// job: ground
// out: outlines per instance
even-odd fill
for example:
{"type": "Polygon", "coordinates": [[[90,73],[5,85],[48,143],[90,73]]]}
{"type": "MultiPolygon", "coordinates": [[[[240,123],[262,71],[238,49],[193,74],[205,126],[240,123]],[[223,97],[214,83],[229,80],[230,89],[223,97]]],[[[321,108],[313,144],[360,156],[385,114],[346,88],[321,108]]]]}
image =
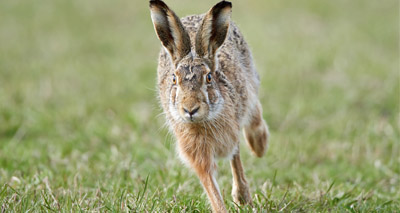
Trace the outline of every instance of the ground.
{"type": "MultiPolygon", "coordinates": [[[[151,22],[147,1],[84,1],[17,0],[0,2],[0,211],[118,211],[151,212],[210,211],[210,206],[196,176],[180,162],[176,155],[174,139],[164,125],[165,120],[157,100],[156,87],[156,61],[160,47],[151,22]]],[[[241,154],[256,210],[272,212],[278,211],[323,212],[331,211],[366,212],[399,212],[400,186],[399,41],[399,2],[394,0],[380,1],[346,0],[330,1],[268,1],[233,1],[233,16],[251,47],[262,81],[260,97],[271,134],[269,149],[263,158],[255,158],[243,142],[241,146],[241,154]]],[[[191,1],[185,4],[175,0],[167,0],[168,4],[181,16],[207,11],[217,1],[191,1]]],[[[237,208],[230,197],[231,177],[228,160],[220,160],[218,180],[227,207],[232,211],[237,208]]],[[[245,211],[250,207],[238,207],[245,211]]]]}

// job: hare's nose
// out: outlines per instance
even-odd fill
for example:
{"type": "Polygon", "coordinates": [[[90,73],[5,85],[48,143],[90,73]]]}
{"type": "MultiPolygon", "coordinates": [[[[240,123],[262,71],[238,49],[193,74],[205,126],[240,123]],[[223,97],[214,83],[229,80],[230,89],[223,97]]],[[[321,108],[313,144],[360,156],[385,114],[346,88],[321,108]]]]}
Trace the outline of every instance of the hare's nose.
{"type": "Polygon", "coordinates": [[[190,110],[189,110],[184,107],[183,108],[184,112],[189,114],[191,118],[197,111],[198,111],[200,107],[198,105],[197,107],[194,107],[190,110]]]}

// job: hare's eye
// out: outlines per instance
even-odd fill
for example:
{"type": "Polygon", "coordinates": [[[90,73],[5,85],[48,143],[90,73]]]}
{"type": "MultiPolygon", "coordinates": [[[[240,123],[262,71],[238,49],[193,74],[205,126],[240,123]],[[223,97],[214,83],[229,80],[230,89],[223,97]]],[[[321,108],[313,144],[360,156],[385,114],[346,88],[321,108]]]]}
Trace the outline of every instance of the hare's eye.
{"type": "Polygon", "coordinates": [[[175,86],[176,83],[176,77],[173,73],[173,76],[172,81],[175,86]]]}
{"type": "Polygon", "coordinates": [[[210,83],[212,79],[211,73],[208,73],[206,77],[207,83],[210,83]]]}

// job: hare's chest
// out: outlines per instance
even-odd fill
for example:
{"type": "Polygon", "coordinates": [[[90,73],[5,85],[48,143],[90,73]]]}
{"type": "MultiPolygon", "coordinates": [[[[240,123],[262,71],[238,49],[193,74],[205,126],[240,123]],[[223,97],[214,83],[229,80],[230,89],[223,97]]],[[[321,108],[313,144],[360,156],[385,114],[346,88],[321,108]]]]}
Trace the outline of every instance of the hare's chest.
{"type": "Polygon", "coordinates": [[[230,158],[236,153],[239,142],[239,126],[232,124],[231,125],[227,125],[222,128],[222,126],[212,125],[205,125],[201,127],[193,128],[175,129],[175,134],[177,137],[177,145],[179,154],[185,163],[186,162],[211,161],[215,158],[230,158]]]}
{"type": "Polygon", "coordinates": [[[218,158],[230,158],[236,153],[238,145],[239,145],[239,130],[235,131],[229,128],[225,128],[227,129],[218,136],[220,137],[215,137],[210,139],[210,141],[214,141],[212,143],[214,152],[214,156],[218,158]]]}

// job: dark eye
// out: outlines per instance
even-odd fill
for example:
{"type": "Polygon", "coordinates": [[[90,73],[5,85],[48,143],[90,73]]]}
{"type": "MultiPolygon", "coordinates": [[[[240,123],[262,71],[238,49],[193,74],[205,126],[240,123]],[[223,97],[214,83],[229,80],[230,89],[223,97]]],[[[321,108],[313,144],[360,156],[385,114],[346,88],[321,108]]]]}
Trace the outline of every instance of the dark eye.
{"type": "Polygon", "coordinates": [[[176,77],[173,73],[173,76],[172,81],[175,86],[176,83],[176,77]]]}
{"type": "Polygon", "coordinates": [[[211,73],[208,73],[206,77],[207,83],[210,83],[212,79],[211,73]]]}

